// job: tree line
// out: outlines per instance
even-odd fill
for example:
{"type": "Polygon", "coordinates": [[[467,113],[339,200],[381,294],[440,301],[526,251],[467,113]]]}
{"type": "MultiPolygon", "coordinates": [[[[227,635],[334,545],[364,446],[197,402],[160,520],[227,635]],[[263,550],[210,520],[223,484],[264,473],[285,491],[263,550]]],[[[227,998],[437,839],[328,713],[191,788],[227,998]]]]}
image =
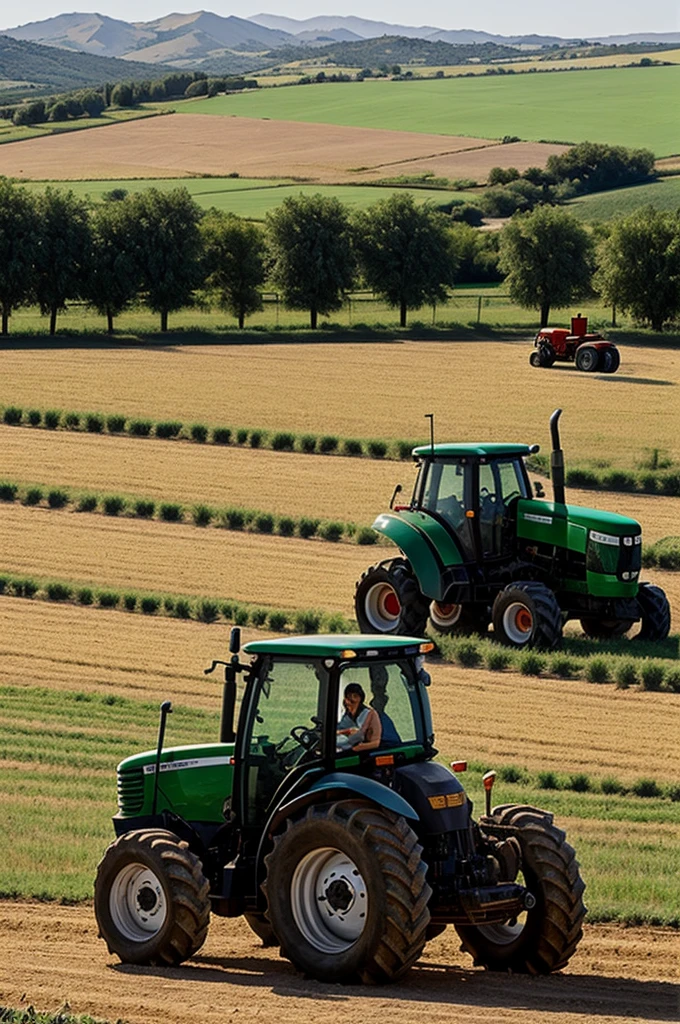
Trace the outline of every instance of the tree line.
{"type": "Polygon", "coordinates": [[[69,301],[82,300],[106,318],[108,332],[113,332],[115,318],[139,301],[159,315],[161,331],[167,331],[169,314],[202,300],[229,311],[242,329],[247,317],[261,308],[264,287],[277,288],[287,308],[308,312],[310,326],[342,307],[346,294],[359,287],[368,289],[399,311],[400,325],[406,326],[408,311],[446,300],[456,281],[473,278],[476,261],[482,266],[498,246],[498,266],[512,297],[521,307],[539,310],[541,326],[546,326],[552,306],[564,307],[597,294],[657,331],[680,313],[680,216],[644,209],[592,234],[565,210],[545,205],[515,217],[493,239],[426,206],[417,206],[410,192],[397,193],[355,213],[337,199],[318,195],[289,197],[259,225],[214,209],[203,212],[184,187],[164,192],[152,187],[133,195],[115,189],[103,203],[91,209],[72,192],[48,188],[36,195],[10,179],[0,179],[0,308],[3,335],[8,333],[11,312],[20,306],[38,304],[54,335],[58,316],[69,301]]]}

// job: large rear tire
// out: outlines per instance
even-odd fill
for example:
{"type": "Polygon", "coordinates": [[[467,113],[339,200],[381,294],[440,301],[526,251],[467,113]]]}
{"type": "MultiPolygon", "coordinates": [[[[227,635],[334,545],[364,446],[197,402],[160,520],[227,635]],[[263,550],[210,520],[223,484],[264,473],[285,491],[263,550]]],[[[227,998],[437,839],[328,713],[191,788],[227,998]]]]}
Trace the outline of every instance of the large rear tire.
{"type": "Polygon", "coordinates": [[[380,983],[396,981],[418,960],[426,942],[430,915],[427,903],[431,895],[417,837],[403,818],[364,801],[346,801],[310,808],[304,818],[289,822],[286,832],[274,838],[274,850],[265,858],[267,871],[264,887],[268,903],[268,915],[281,944],[281,953],[302,972],[321,981],[380,983]]]}
{"type": "Polygon", "coordinates": [[[510,829],[519,842],[521,851],[521,868],[526,886],[536,900],[535,906],[516,919],[501,924],[478,926],[456,926],[464,948],[471,954],[476,964],[490,970],[537,974],[546,974],[563,968],[573,954],[581,938],[586,909],[582,899],[585,886],[581,878],[575,852],[566,840],[565,833],[554,825],[552,815],[532,807],[511,805],[495,808],[490,818],[482,818],[479,823],[483,832],[485,823],[510,829]]]}
{"type": "Polygon", "coordinates": [[[600,355],[597,349],[590,345],[583,345],[578,348],[575,358],[575,363],[577,370],[585,372],[595,372],[600,367],[600,355]]]}
{"type": "Polygon", "coordinates": [[[365,572],[356,586],[355,597],[355,613],[361,632],[418,636],[424,635],[429,609],[429,602],[420,591],[417,581],[406,559],[397,558],[390,562],[374,565],[365,572]]]}
{"type": "Polygon", "coordinates": [[[660,587],[647,583],[640,583],[637,598],[641,616],[641,627],[636,639],[650,641],[659,641],[664,640],[669,636],[671,625],[671,612],[670,605],[664,591],[660,587]]]}
{"type": "Polygon", "coordinates": [[[507,586],[497,595],[492,608],[492,617],[494,638],[504,645],[520,648],[531,648],[554,649],[560,644],[562,636],[562,613],[553,592],[545,585],[532,581],[518,581],[507,586]]]}
{"type": "Polygon", "coordinates": [[[205,942],[210,916],[209,881],[204,877],[201,861],[190,851],[188,844],[169,831],[156,829],[127,832],[110,845],[99,865],[95,882],[94,907],[101,937],[106,941],[109,951],[115,954],[125,963],[153,965],[177,965],[193,955],[205,942]]]}

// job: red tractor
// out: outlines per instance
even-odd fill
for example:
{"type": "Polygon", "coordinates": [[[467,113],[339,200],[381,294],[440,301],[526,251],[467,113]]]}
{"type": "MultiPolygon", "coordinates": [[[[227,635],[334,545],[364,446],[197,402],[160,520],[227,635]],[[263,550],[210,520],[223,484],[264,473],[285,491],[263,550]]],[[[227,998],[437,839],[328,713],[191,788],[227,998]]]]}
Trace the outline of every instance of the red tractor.
{"type": "Polygon", "coordinates": [[[531,365],[537,367],[551,367],[555,361],[574,362],[579,371],[590,372],[615,373],[620,364],[620,356],[617,347],[598,333],[588,333],[588,318],[580,315],[571,318],[571,331],[566,328],[542,328],[536,336],[530,359],[531,365]]]}

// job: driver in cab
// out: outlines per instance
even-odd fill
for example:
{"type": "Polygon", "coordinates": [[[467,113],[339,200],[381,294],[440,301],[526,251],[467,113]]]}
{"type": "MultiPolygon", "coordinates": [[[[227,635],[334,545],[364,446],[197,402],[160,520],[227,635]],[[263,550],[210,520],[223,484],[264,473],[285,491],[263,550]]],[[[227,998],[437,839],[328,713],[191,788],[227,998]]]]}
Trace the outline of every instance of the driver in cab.
{"type": "Polygon", "coordinates": [[[382,735],[382,727],[379,716],[376,710],[367,706],[365,702],[366,696],[363,687],[357,683],[350,683],[344,688],[343,703],[344,712],[337,725],[337,752],[356,752],[373,750],[379,747],[382,735]]]}

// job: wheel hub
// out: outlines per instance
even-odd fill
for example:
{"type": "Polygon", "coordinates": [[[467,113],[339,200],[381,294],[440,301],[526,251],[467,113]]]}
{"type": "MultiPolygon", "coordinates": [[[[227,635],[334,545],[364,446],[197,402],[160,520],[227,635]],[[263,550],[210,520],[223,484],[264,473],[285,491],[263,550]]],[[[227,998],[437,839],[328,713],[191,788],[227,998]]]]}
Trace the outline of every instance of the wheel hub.
{"type": "Polygon", "coordinates": [[[505,609],[502,619],[503,629],[506,635],[512,643],[518,646],[523,646],[530,641],[534,627],[534,617],[530,609],[523,602],[515,601],[505,609]]]}
{"type": "Polygon", "coordinates": [[[348,949],[361,935],[365,927],[369,901],[367,888],[359,869],[349,856],[333,848],[321,848],[309,852],[297,865],[291,883],[291,904],[294,919],[304,939],[322,953],[341,953],[348,949]]]}
{"type": "Polygon", "coordinates": [[[447,603],[442,603],[435,601],[431,602],[429,611],[430,617],[435,626],[441,629],[449,629],[456,625],[461,617],[463,607],[461,604],[447,603]]]}
{"type": "Polygon", "coordinates": [[[389,632],[395,629],[398,623],[401,612],[401,603],[395,590],[389,583],[382,582],[376,584],[369,589],[365,597],[364,608],[366,616],[372,627],[379,632],[389,632]]]}
{"type": "Polygon", "coordinates": [[[327,900],[329,907],[335,912],[346,913],[354,901],[356,893],[346,878],[341,878],[333,881],[328,887],[324,896],[319,897],[320,902],[327,900]]]}
{"type": "Polygon", "coordinates": [[[150,939],[162,929],[168,916],[168,905],[162,884],[152,869],[140,863],[131,863],[122,868],[112,884],[109,896],[109,908],[112,920],[119,931],[129,941],[144,942],[150,939]]]}

